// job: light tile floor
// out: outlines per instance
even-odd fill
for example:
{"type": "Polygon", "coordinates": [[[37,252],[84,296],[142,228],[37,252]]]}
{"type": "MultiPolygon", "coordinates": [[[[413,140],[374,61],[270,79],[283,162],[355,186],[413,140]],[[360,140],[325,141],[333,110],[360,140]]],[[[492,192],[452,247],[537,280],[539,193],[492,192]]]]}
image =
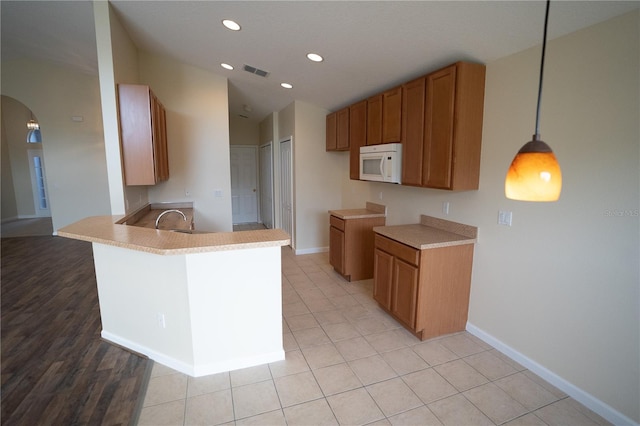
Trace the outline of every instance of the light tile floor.
{"type": "Polygon", "coordinates": [[[143,425],[376,425],[605,425],[607,421],[471,334],[463,332],[421,342],[380,309],[372,298],[372,279],[349,283],[333,271],[328,262],[328,253],[296,256],[288,247],[283,249],[283,326],[286,357],[284,361],[198,378],[192,378],[155,363],[138,424],[143,425]]]}

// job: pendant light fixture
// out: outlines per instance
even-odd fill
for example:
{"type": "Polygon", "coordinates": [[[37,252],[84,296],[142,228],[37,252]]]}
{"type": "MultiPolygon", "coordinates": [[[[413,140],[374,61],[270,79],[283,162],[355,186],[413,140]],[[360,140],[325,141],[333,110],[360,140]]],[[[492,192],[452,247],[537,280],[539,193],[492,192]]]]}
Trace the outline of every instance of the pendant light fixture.
{"type": "Polygon", "coordinates": [[[545,19],[539,82],[535,130],[532,140],[526,143],[518,152],[512,162],[506,176],[505,187],[505,196],[510,199],[525,201],[557,201],[560,195],[562,183],[562,179],[560,167],[553,152],[549,146],[540,139],[539,123],[545,54],[550,0],[547,0],[545,19]]]}

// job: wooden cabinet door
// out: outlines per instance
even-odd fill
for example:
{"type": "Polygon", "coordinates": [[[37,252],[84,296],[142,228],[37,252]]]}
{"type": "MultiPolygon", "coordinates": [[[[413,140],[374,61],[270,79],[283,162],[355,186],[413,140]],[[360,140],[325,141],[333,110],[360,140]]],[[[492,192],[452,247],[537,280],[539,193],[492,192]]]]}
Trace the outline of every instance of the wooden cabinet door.
{"type": "Polygon", "coordinates": [[[390,310],[391,306],[391,294],[393,282],[393,269],[394,257],[390,254],[378,249],[375,249],[374,254],[374,291],[373,295],[374,299],[384,307],[390,310]]]}
{"type": "Polygon", "coordinates": [[[398,87],[383,93],[382,110],[382,143],[395,143],[401,141],[402,119],[402,87],[398,87]]]}
{"type": "Polygon", "coordinates": [[[147,85],[118,84],[118,109],[125,185],[153,185],[169,178],[167,139],[166,132],[166,114],[164,108],[147,85]]]}
{"type": "Polygon", "coordinates": [[[339,110],[337,113],[336,149],[339,151],[344,151],[349,150],[349,128],[350,120],[349,107],[339,110]]]}
{"type": "Polygon", "coordinates": [[[376,145],[382,143],[382,126],[383,100],[382,93],[378,95],[374,96],[367,99],[367,134],[366,145],[376,145]]]}
{"type": "Polygon", "coordinates": [[[426,79],[423,77],[403,85],[402,106],[402,185],[422,186],[423,168],[424,126],[426,79]]]}
{"type": "Polygon", "coordinates": [[[453,155],[453,136],[456,78],[456,66],[454,65],[427,76],[427,89],[425,121],[425,146],[423,168],[425,186],[433,188],[451,189],[451,180],[453,155]]]}
{"type": "Polygon", "coordinates": [[[330,228],[330,263],[340,274],[345,274],[345,233],[337,228],[332,226],[330,228]]]}
{"type": "Polygon", "coordinates": [[[349,117],[349,131],[350,153],[350,179],[359,180],[359,161],[360,147],[366,145],[367,125],[367,101],[365,100],[350,106],[349,117]]]}
{"type": "Polygon", "coordinates": [[[415,324],[417,304],[418,272],[418,268],[400,259],[395,258],[393,268],[393,287],[391,308],[391,312],[400,320],[412,329],[415,329],[415,324]]]}
{"type": "Polygon", "coordinates": [[[166,181],[169,177],[168,153],[166,129],[166,113],[164,107],[155,96],[151,93],[151,103],[150,107],[152,112],[152,126],[154,157],[155,179],[156,182],[166,181]]]}
{"type": "Polygon", "coordinates": [[[333,112],[326,116],[326,151],[335,151],[337,148],[337,113],[333,112]]]}

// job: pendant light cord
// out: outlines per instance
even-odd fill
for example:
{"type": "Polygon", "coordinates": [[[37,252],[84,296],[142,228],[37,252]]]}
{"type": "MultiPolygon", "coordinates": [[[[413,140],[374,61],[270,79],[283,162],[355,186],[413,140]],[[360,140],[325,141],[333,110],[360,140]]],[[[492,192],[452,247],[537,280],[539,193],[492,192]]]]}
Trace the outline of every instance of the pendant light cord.
{"type": "Polygon", "coordinates": [[[535,133],[535,139],[539,140],[540,133],[539,124],[540,119],[541,99],[543,83],[543,79],[545,56],[547,35],[547,31],[549,11],[550,0],[547,0],[546,5],[545,21],[544,26],[543,39],[541,61],[539,81],[539,86],[538,95],[536,116],[535,133]]]}

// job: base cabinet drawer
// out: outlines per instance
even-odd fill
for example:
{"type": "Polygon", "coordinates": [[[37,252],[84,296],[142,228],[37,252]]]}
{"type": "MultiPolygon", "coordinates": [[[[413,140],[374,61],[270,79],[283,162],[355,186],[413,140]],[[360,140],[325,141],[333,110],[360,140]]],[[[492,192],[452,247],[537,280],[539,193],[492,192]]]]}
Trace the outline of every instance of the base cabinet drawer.
{"type": "Polygon", "coordinates": [[[422,340],[464,330],[467,320],[474,244],[469,244],[418,250],[386,237],[376,234],[375,239],[374,274],[374,298],[381,307],[422,340]]]}

